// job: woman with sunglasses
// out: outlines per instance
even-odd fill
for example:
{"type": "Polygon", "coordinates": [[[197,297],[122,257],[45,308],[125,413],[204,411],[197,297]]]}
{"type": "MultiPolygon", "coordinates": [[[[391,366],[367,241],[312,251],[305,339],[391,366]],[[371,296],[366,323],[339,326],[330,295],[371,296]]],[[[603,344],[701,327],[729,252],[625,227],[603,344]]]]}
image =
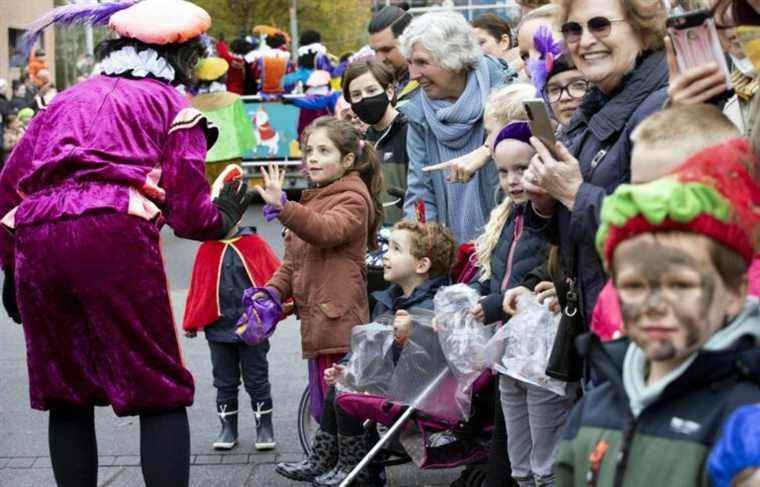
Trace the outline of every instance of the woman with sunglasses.
{"type": "Polygon", "coordinates": [[[538,152],[525,176],[526,187],[533,197],[533,209],[539,218],[536,225],[549,218],[548,233],[558,240],[561,262],[567,274],[575,278],[582,316],[587,324],[597,298],[606,278],[594,248],[602,200],[620,184],[628,182],[630,177],[630,133],[642,119],[661,108],[667,97],[668,72],[662,51],[666,14],[660,2],[649,2],[644,7],[636,0],[559,0],[559,20],[568,56],[592,86],[566,128],[567,149],[561,142],[548,148],[536,139],[531,139],[538,152]]]}

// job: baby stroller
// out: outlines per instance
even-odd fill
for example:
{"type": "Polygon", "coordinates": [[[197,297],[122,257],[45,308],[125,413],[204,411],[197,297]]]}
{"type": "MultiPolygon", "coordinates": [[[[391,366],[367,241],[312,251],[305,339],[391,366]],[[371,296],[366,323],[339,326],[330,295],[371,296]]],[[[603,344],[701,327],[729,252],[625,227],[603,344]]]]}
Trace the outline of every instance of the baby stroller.
{"type": "MultiPolygon", "coordinates": [[[[393,357],[393,341],[392,316],[384,317],[371,324],[355,327],[352,339],[352,357],[338,386],[337,404],[347,413],[365,420],[365,426],[377,442],[352,473],[357,474],[363,467],[376,471],[385,467],[413,461],[420,469],[441,469],[479,462],[487,457],[492,425],[494,384],[490,372],[481,367],[462,366],[462,356],[472,355],[461,348],[457,351],[450,346],[442,346],[443,341],[433,328],[433,312],[413,308],[410,312],[414,323],[411,335],[398,357],[393,357]]],[[[482,478],[473,478],[472,483],[459,485],[481,486],[482,478]]],[[[448,336],[462,336],[460,329],[448,336]]],[[[343,485],[349,485],[353,477],[349,477],[343,485]]]]}

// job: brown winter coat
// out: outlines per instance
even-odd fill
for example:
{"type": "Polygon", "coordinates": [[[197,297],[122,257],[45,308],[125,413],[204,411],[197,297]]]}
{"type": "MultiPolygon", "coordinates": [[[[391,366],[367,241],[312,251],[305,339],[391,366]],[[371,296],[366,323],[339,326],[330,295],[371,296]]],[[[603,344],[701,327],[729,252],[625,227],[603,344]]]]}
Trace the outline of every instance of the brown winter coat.
{"type": "Polygon", "coordinates": [[[365,262],[369,221],[373,212],[373,203],[366,186],[357,173],[353,172],[325,187],[304,191],[300,203],[286,202],[278,219],[289,230],[285,238],[285,255],[282,265],[268,284],[279,292],[283,300],[293,296],[297,315],[301,322],[302,349],[304,358],[312,358],[318,355],[342,353],[349,351],[351,330],[355,325],[367,323],[369,319],[365,262]]]}

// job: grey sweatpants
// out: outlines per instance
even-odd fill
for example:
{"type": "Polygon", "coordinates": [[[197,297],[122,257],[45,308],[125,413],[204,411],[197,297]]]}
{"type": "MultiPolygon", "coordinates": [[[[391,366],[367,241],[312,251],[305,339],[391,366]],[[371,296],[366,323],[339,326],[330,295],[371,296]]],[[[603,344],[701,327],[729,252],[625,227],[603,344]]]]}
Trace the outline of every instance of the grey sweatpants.
{"type": "Polygon", "coordinates": [[[567,384],[567,396],[560,396],[552,392],[505,375],[499,375],[499,384],[502,406],[507,432],[507,448],[512,470],[512,476],[521,487],[554,486],[553,468],[557,447],[565,421],[575,401],[576,395],[576,384],[567,384]]]}

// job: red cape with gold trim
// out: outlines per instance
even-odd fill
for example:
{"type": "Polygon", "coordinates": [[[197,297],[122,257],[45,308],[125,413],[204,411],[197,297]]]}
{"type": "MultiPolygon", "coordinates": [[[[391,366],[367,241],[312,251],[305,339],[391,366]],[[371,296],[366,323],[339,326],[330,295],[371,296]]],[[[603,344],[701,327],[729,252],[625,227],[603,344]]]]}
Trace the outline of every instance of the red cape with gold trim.
{"type": "Polygon", "coordinates": [[[221,316],[219,300],[219,285],[223,256],[227,247],[231,247],[240,256],[252,285],[256,287],[264,287],[281,264],[269,245],[259,235],[251,234],[220,241],[210,241],[202,243],[197,253],[193,268],[189,292],[187,298],[183,323],[183,330],[200,330],[218,320],[221,316]]]}

